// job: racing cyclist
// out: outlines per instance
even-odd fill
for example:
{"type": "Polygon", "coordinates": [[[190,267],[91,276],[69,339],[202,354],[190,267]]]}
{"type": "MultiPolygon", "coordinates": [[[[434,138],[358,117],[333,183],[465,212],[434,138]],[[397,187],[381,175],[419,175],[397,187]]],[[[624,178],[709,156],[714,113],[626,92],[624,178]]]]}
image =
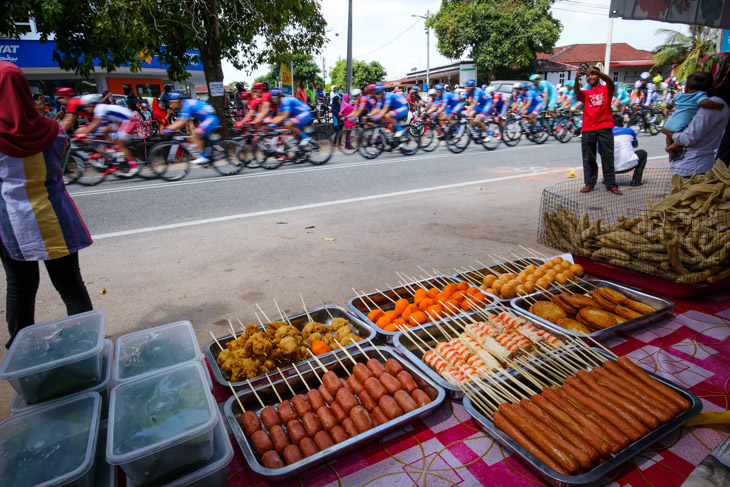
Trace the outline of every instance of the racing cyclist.
{"type": "Polygon", "coordinates": [[[299,137],[300,140],[299,147],[305,147],[311,142],[311,138],[304,132],[304,128],[313,118],[309,105],[294,97],[283,96],[281,90],[275,87],[270,90],[270,103],[277,108],[276,115],[272,118],[268,119],[268,123],[272,126],[284,125],[295,136],[299,137]]]}
{"type": "Polygon", "coordinates": [[[372,96],[375,88],[375,84],[367,84],[360,96],[353,99],[352,104],[354,108],[349,116],[352,121],[358,120],[362,121],[362,118],[374,111],[376,105],[376,101],[372,96]]]}
{"type": "Polygon", "coordinates": [[[617,110],[621,110],[625,106],[629,104],[630,100],[630,96],[626,88],[626,85],[622,83],[617,83],[617,88],[616,92],[614,96],[613,105],[617,110]]]}
{"type": "Polygon", "coordinates": [[[491,95],[483,90],[483,89],[476,86],[476,81],[472,79],[465,82],[466,91],[472,99],[471,105],[469,106],[467,114],[469,119],[469,123],[473,132],[474,127],[474,123],[477,123],[481,128],[486,135],[486,125],[483,119],[489,116],[493,106],[493,103],[491,95]]]}
{"type": "MultiPolygon", "coordinates": [[[[76,97],[73,89],[69,87],[59,87],[56,91],[57,100],[65,109],[65,113],[59,122],[66,133],[71,133],[78,124],[78,118],[84,118],[90,121],[93,117],[93,111],[86,111],[81,103],[81,97],[76,97]]],[[[59,110],[60,115],[63,110],[59,110]]]]}
{"type": "Polygon", "coordinates": [[[538,93],[541,97],[541,101],[542,109],[547,110],[547,113],[554,118],[556,115],[554,111],[557,106],[558,98],[557,90],[554,84],[546,80],[543,80],[539,74],[532,74],[529,79],[533,85],[532,89],[538,93]]]}
{"type": "Polygon", "coordinates": [[[527,114],[532,124],[532,129],[533,131],[538,127],[537,116],[543,108],[542,101],[542,97],[535,91],[531,89],[531,84],[527,82],[524,82],[519,85],[520,94],[522,95],[521,100],[520,113],[527,114]]]}
{"type": "Polygon", "coordinates": [[[408,115],[408,108],[406,100],[399,94],[385,92],[385,88],[382,82],[378,82],[373,90],[374,97],[376,100],[376,113],[374,114],[376,118],[383,117],[394,127],[395,131],[394,137],[399,138],[403,135],[404,130],[400,123],[408,115]]]}
{"type": "Polygon", "coordinates": [[[189,121],[196,120],[200,122],[196,128],[191,132],[191,140],[196,144],[198,151],[197,158],[191,161],[192,164],[205,164],[210,162],[205,153],[205,138],[216,129],[220,126],[220,121],[215,112],[214,108],[206,101],[198,99],[194,100],[188,99],[184,93],[180,91],[171,91],[168,95],[168,101],[171,107],[178,111],[177,119],[173,123],[163,130],[164,133],[171,133],[179,130],[185,126],[189,121]]]}

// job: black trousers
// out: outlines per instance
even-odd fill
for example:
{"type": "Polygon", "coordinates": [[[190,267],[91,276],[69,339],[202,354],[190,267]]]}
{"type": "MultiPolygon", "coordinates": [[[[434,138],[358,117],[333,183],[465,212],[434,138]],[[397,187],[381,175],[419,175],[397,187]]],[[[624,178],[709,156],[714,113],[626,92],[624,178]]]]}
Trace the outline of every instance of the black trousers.
{"type": "Polygon", "coordinates": [[[642,179],[644,170],[647,162],[648,157],[648,153],[645,151],[640,149],[633,152],[638,156],[638,164],[633,168],[623,171],[617,172],[614,174],[622,174],[627,173],[633,171],[632,183],[640,183],[642,179]]]}
{"type": "MultiPolygon", "coordinates": [[[[6,318],[10,334],[10,341],[5,345],[8,348],[20,330],[35,323],[34,315],[36,295],[39,285],[39,266],[38,261],[18,261],[4,255],[0,251],[0,259],[6,274],[7,285],[6,308],[6,318]]],[[[87,290],[80,273],[78,253],[73,253],[68,256],[44,262],[52,283],[66,305],[67,313],[71,315],[92,310],[92,304],[87,290]]]]}
{"type": "Polygon", "coordinates": [[[604,183],[608,189],[616,188],[614,165],[614,140],[612,128],[605,128],[592,131],[583,131],[581,137],[581,144],[583,160],[584,180],[586,186],[595,187],[598,177],[598,168],[596,158],[597,146],[600,153],[604,183]]]}

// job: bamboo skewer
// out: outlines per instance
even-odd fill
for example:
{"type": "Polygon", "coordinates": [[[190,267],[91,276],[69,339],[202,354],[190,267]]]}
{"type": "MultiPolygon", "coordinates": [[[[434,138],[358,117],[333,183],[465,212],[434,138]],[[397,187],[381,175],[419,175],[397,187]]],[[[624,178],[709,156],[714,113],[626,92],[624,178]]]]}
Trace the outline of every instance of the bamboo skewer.
{"type": "Polygon", "coordinates": [[[231,319],[229,317],[228,321],[230,329],[231,329],[234,340],[237,339],[236,332],[233,327],[231,319]]]}
{"type": "Polygon", "coordinates": [[[265,330],[266,328],[263,322],[259,316],[257,312],[255,312],[255,315],[260,324],[261,327],[265,330]]]}
{"type": "Polygon", "coordinates": [[[277,302],[275,298],[274,301],[274,303],[280,315],[280,316],[284,322],[288,323],[288,325],[292,326],[292,325],[289,319],[284,315],[277,302]]]}
{"type": "Polygon", "coordinates": [[[324,365],[317,356],[312,353],[311,350],[308,349],[308,350],[310,354],[321,368],[326,372],[328,371],[327,367],[325,366],[324,365]]]}
{"type": "Polygon", "coordinates": [[[246,379],[246,381],[249,386],[249,387],[253,393],[256,397],[260,404],[262,408],[263,408],[267,407],[265,405],[251,384],[249,379],[246,379]]]}
{"type": "Polygon", "coordinates": [[[288,382],[287,378],[285,377],[283,373],[279,367],[276,368],[290,391],[292,393],[292,397],[296,395],[296,394],[291,386],[288,382]]]}
{"type": "Polygon", "coordinates": [[[230,382],[228,380],[228,384],[232,391],[234,397],[235,397],[238,404],[241,409],[242,413],[245,413],[246,411],[236,391],[230,382]]]}
{"type": "Polygon", "coordinates": [[[279,402],[279,403],[283,402],[282,399],[274,385],[271,379],[267,373],[266,375],[265,375],[269,383],[277,398],[279,402]]]}
{"type": "Polygon", "coordinates": [[[300,298],[302,302],[303,307],[305,311],[306,317],[307,315],[308,322],[312,322],[313,321],[311,318],[311,317],[308,312],[307,307],[303,298],[303,296],[300,292],[300,298]]]}
{"type": "Polygon", "coordinates": [[[360,299],[360,300],[368,310],[368,311],[372,311],[372,307],[371,309],[364,300],[364,295],[362,295],[356,291],[354,287],[352,289],[356,296],[356,298],[360,299]]]}
{"type": "MultiPolygon", "coordinates": [[[[380,355],[384,362],[388,361],[387,360],[387,359],[384,355],[371,340],[368,339],[368,341],[375,351],[380,355]]],[[[368,358],[369,358],[365,353],[363,350],[363,355],[364,355],[368,358]]]]}
{"type": "Polygon", "coordinates": [[[236,318],[240,326],[244,333],[245,333],[246,330],[245,327],[239,318],[236,318]]]}
{"type": "MultiPolygon", "coordinates": [[[[302,382],[305,386],[307,390],[311,390],[311,389],[306,381],[301,374],[296,365],[294,365],[294,369],[302,382]]],[[[322,383],[321,379],[317,374],[310,362],[308,362],[309,365],[312,369],[315,376],[322,383]]]]}
{"type": "MultiPolygon", "coordinates": [[[[353,342],[364,356],[369,359],[369,358],[365,352],[364,351],[362,347],[360,346],[358,342],[355,341],[353,342]]],[[[372,346],[372,342],[370,342],[371,344],[372,346]]]]}
{"type": "Polygon", "coordinates": [[[257,302],[255,305],[257,308],[259,310],[266,321],[267,323],[271,323],[271,321],[264,312],[257,302]]]}
{"type": "Polygon", "coordinates": [[[390,297],[378,289],[376,287],[375,291],[379,293],[384,297],[394,304],[397,302],[390,297]]]}
{"type": "MultiPolygon", "coordinates": [[[[333,352],[333,355],[344,371],[347,373],[348,377],[352,375],[351,374],[347,369],[342,361],[341,361],[336,352],[333,352]]],[[[312,353],[310,350],[310,354],[312,353]]]]}
{"type": "MultiPolygon", "coordinates": [[[[335,339],[334,338],[335,343],[340,347],[340,349],[344,351],[344,352],[353,363],[353,366],[358,363],[348,351],[335,339]]],[[[335,354],[336,356],[336,351],[335,354]]]]}
{"type": "Polygon", "coordinates": [[[209,332],[214,339],[216,343],[221,349],[221,351],[225,350],[226,349],[222,346],[213,332],[209,330],[209,332]]]}
{"type": "Polygon", "coordinates": [[[331,320],[334,320],[335,318],[332,314],[328,309],[326,305],[320,300],[319,301],[319,302],[322,307],[329,316],[331,320]]]}

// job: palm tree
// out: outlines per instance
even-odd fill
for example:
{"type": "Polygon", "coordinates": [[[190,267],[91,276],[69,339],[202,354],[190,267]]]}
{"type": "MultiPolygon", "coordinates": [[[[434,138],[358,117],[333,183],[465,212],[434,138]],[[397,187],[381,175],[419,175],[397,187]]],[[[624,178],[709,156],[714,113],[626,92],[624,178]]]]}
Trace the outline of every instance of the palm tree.
{"type": "Polygon", "coordinates": [[[657,72],[663,67],[677,62],[681,62],[674,70],[674,75],[681,81],[685,80],[687,76],[696,70],[698,62],[702,57],[714,53],[716,49],[718,30],[705,26],[691,25],[688,34],[672,29],[657,29],[656,34],[667,36],[663,44],[657,47],[655,51],[652,72],[657,72]]]}

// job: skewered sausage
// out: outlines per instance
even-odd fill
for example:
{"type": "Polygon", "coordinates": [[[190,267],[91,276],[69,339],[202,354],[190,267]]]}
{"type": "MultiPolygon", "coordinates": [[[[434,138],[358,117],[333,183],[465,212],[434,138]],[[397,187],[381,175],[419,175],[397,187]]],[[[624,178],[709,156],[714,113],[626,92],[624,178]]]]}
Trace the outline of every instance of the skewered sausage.
{"type": "Polygon", "coordinates": [[[330,435],[335,443],[339,443],[347,440],[348,436],[343,427],[339,425],[335,425],[331,430],[329,430],[330,435]]]}
{"type": "Polygon", "coordinates": [[[302,419],[302,423],[306,433],[308,437],[314,437],[315,434],[323,428],[318,418],[310,411],[305,414],[302,419]]]}
{"type": "Polygon", "coordinates": [[[322,430],[322,431],[317,432],[314,438],[315,443],[316,443],[320,450],[323,450],[334,445],[335,443],[331,437],[326,431],[322,430]]]}
{"type": "Polygon", "coordinates": [[[276,450],[270,450],[263,453],[261,457],[263,466],[272,469],[276,469],[284,467],[284,463],[279,455],[276,450]]]}
{"type": "Polygon", "coordinates": [[[417,404],[409,394],[405,390],[399,389],[393,396],[397,403],[400,407],[406,414],[418,408],[417,404]]]}
{"type": "Polygon", "coordinates": [[[300,449],[297,445],[289,445],[284,449],[283,454],[284,460],[288,466],[289,465],[295,463],[298,461],[303,459],[303,455],[300,449]]]}
{"type": "Polygon", "coordinates": [[[646,409],[635,402],[620,396],[612,391],[607,387],[600,385],[594,376],[581,369],[577,375],[581,382],[594,391],[602,396],[607,400],[624,408],[630,412],[649,429],[652,430],[658,427],[658,418],[653,415],[646,409]]]}
{"type": "Polygon", "coordinates": [[[603,387],[611,391],[625,400],[630,401],[647,411],[653,417],[663,422],[669,421],[673,416],[670,410],[665,408],[659,403],[645,399],[632,391],[630,384],[617,380],[607,372],[600,367],[596,367],[590,372],[589,376],[595,379],[599,387],[603,387]]]}
{"type": "Polygon", "coordinates": [[[318,452],[319,449],[313,439],[309,437],[304,437],[299,444],[300,449],[304,457],[308,457],[318,452]]]}
{"type": "Polygon", "coordinates": [[[588,409],[597,414],[607,421],[633,442],[644,436],[616,413],[605,405],[594,399],[585,395],[579,390],[572,385],[566,383],[561,388],[564,392],[568,394],[588,409]]]}
{"type": "Polygon", "coordinates": [[[284,429],[281,425],[273,425],[270,431],[270,437],[275,450],[281,454],[282,454],[284,450],[290,443],[288,436],[284,429]]]}
{"type": "Polygon", "coordinates": [[[339,379],[335,373],[331,371],[327,371],[322,377],[322,380],[329,393],[333,396],[335,396],[338,389],[342,388],[342,385],[339,379]]]}
{"type": "Polygon", "coordinates": [[[329,406],[331,411],[335,416],[337,420],[338,424],[342,424],[343,420],[348,417],[347,413],[344,410],[340,404],[335,400],[332,401],[329,406]]]}
{"type": "Polygon", "coordinates": [[[287,430],[289,437],[289,439],[292,444],[298,445],[301,440],[307,436],[305,431],[298,418],[290,421],[286,425],[287,430]]]}
{"type": "Polygon", "coordinates": [[[385,361],[385,368],[392,376],[396,377],[400,372],[404,370],[401,364],[396,359],[390,358],[385,361]]]}
{"type": "Polygon", "coordinates": [[[288,400],[285,400],[278,404],[277,409],[278,414],[280,418],[282,425],[285,425],[290,421],[294,419],[298,419],[298,415],[288,400]]]}
{"type": "Polygon", "coordinates": [[[689,409],[691,405],[687,399],[683,397],[675,391],[648,375],[649,374],[626,357],[620,357],[616,360],[619,366],[661,394],[668,398],[683,410],[689,409]]]}
{"type": "Polygon", "coordinates": [[[359,400],[362,405],[368,412],[372,412],[372,411],[377,405],[376,403],[367,391],[368,390],[362,390],[358,395],[359,400]]]}
{"type": "Polygon", "coordinates": [[[419,408],[428,404],[432,401],[427,394],[421,389],[415,389],[411,394],[412,397],[417,404],[419,408]]]}
{"type": "Polygon", "coordinates": [[[355,425],[356,430],[360,433],[362,433],[374,427],[373,421],[369,414],[364,407],[358,405],[358,406],[353,407],[350,413],[350,417],[355,425]]]}
{"type": "Polygon", "coordinates": [[[389,395],[383,395],[378,402],[380,408],[388,419],[391,420],[402,415],[403,415],[403,411],[393,397],[389,395]]]}
{"type": "Polygon", "coordinates": [[[670,411],[672,417],[676,415],[681,411],[680,407],[671,400],[650,387],[647,387],[642,381],[627,373],[624,369],[609,361],[605,361],[602,368],[597,366],[595,369],[600,370],[617,380],[628,384],[629,390],[634,394],[639,393],[648,401],[656,404],[670,411]]]}
{"type": "Polygon", "coordinates": [[[410,394],[419,387],[413,379],[411,374],[408,371],[402,370],[396,376],[401,385],[404,390],[410,394]]]}
{"type": "Polygon", "coordinates": [[[353,392],[346,380],[342,378],[339,378],[339,380],[342,386],[343,387],[349,390],[351,391],[349,392],[353,392]]]}
{"type": "Polygon", "coordinates": [[[336,394],[336,399],[345,412],[345,413],[349,415],[350,410],[355,406],[359,404],[358,401],[352,393],[348,389],[344,388],[340,388],[336,394]]]}
{"type": "Polygon", "coordinates": [[[386,370],[381,363],[381,362],[374,358],[368,360],[366,364],[367,368],[371,371],[376,378],[379,377],[382,373],[386,372],[386,370]]]}
{"type": "Polygon", "coordinates": [[[373,376],[372,372],[368,369],[366,365],[362,363],[356,363],[353,368],[353,373],[361,384],[363,384],[367,378],[373,376]]]}
{"type": "Polygon", "coordinates": [[[424,390],[428,386],[428,382],[422,377],[417,374],[415,376],[411,376],[416,383],[418,387],[419,388],[424,390]]]}
{"type": "Polygon", "coordinates": [[[619,444],[620,448],[626,447],[630,442],[629,437],[617,428],[602,416],[584,404],[564,389],[553,386],[556,393],[567,402],[571,404],[576,409],[580,411],[610,436],[613,440],[619,444]]]}
{"type": "Polygon", "coordinates": [[[312,389],[307,392],[307,399],[312,410],[315,411],[321,407],[325,405],[325,401],[317,389],[312,389]]]}
{"type": "Polygon", "coordinates": [[[324,430],[328,431],[338,424],[337,419],[327,406],[322,406],[318,408],[316,414],[321,423],[324,430]]]}
{"type": "Polygon", "coordinates": [[[324,384],[323,384],[318,387],[318,392],[319,390],[320,394],[324,400],[328,405],[332,403],[334,400],[334,396],[331,394],[329,392],[324,384]]]}
{"type": "Polygon", "coordinates": [[[251,440],[257,452],[262,455],[266,452],[274,449],[274,447],[270,437],[264,430],[259,430],[252,433],[251,440]]]}
{"type": "Polygon", "coordinates": [[[271,430],[271,427],[275,425],[281,425],[281,421],[278,414],[276,410],[273,406],[267,406],[262,409],[259,415],[265,427],[269,430],[271,430]]]}
{"type": "Polygon", "coordinates": [[[351,375],[347,380],[348,388],[355,394],[359,395],[364,389],[363,384],[359,381],[355,375],[351,375]]]}
{"type": "Polygon", "coordinates": [[[311,407],[308,402],[307,397],[301,394],[298,394],[293,397],[291,401],[299,417],[302,418],[304,417],[305,413],[312,411],[311,407]]]}
{"type": "Polygon", "coordinates": [[[342,425],[349,437],[353,437],[357,435],[358,433],[353,421],[351,418],[348,417],[343,420],[342,425]]]}
{"type": "Polygon", "coordinates": [[[387,423],[389,420],[385,415],[382,410],[379,406],[376,406],[373,410],[371,415],[372,415],[374,422],[377,426],[387,423]]]}
{"type": "Polygon", "coordinates": [[[438,392],[435,388],[427,384],[423,387],[421,387],[431,400],[432,401],[438,398],[439,393],[438,392]]]}
{"type": "Polygon", "coordinates": [[[403,389],[402,385],[401,385],[400,381],[390,374],[386,372],[379,377],[381,383],[387,390],[390,395],[394,395],[396,391],[403,389]]]}
{"type": "Polygon", "coordinates": [[[245,435],[249,438],[256,431],[261,430],[260,420],[253,411],[247,411],[242,414],[241,419],[241,424],[243,428],[245,435]]]}
{"type": "Polygon", "coordinates": [[[374,401],[379,401],[381,397],[387,393],[387,391],[381,382],[375,377],[369,377],[364,384],[365,388],[374,401]]]}

